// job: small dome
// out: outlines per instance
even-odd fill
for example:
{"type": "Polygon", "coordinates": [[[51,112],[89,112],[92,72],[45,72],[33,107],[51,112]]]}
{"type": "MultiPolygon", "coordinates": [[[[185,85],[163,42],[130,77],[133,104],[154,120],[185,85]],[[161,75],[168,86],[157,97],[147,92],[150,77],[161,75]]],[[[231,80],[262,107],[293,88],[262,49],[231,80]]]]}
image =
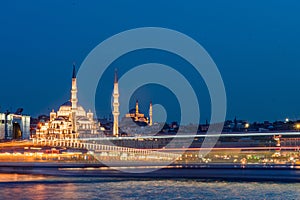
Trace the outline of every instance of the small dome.
{"type": "Polygon", "coordinates": [[[77,117],[77,121],[80,123],[85,124],[89,124],[90,122],[90,120],[86,117],[77,117]]]}

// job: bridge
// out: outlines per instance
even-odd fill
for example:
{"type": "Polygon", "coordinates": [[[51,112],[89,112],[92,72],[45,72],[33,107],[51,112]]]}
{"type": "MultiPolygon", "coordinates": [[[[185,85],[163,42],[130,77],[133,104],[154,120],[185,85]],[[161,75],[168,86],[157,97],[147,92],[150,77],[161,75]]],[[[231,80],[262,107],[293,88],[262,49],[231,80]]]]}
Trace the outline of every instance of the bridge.
{"type": "Polygon", "coordinates": [[[65,147],[77,149],[85,149],[93,153],[98,160],[101,161],[101,159],[106,160],[112,159],[128,161],[146,161],[165,162],[169,162],[174,161],[180,157],[180,154],[159,151],[159,149],[154,150],[148,149],[143,149],[124,147],[116,146],[112,145],[98,144],[93,141],[89,140],[73,139],[47,139],[33,138],[32,141],[34,145],[46,146],[55,147],[65,147]]]}

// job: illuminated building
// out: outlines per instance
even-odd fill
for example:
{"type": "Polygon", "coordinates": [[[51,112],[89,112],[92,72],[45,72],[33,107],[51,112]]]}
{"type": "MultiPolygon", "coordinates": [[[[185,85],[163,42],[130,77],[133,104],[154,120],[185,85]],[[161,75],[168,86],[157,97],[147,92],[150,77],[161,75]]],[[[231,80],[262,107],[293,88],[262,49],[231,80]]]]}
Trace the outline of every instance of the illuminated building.
{"type": "Polygon", "coordinates": [[[149,113],[149,117],[147,117],[140,111],[138,101],[136,101],[136,103],[135,108],[130,110],[122,119],[120,123],[121,127],[122,133],[121,135],[128,136],[153,135],[153,134],[158,132],[162,128],[160,124],[158,123],[153,123],[152,116],[152,102],[150,102],[149,113]]]}
{"type": "Polygon", "coordinates": [[[19,113],[11,114],[7,112],[8,113],[0,113],[0,139],[29,139],[30,135],[30,116],[26,116],[19,113]]]}
{"type": "Polygon", "coordinates": [[[125,115],[125,118],[130,118],[135,122],[142,125],[142,124],[150,126],[152,126],[152,102],[150,102],[149,111],[149,118],[145,117],[146,116],[142,113],[140,113],[139,108],[139,104],[137,100],[136,102],[135,109],[130,110],[130,112],[125,115]]]}
{"type": "Polygon", "coordinates": [[[71,91],[71,99],[60,106],[59,110],[56,113],[53,109],[50,115],[50,119],[48,122],[40,123],[38,125],[36,133],[36,137],[47,138],[57,138],[62,139],[69,138],[86,137],[97,134],[101,133],[100,129],[100,125],[94,118],[94,114],[90,110],[86,112],[83,107],[78,104],[77,93],[77,82],[75,66],[73,66],[72,84],[71,91]]]}

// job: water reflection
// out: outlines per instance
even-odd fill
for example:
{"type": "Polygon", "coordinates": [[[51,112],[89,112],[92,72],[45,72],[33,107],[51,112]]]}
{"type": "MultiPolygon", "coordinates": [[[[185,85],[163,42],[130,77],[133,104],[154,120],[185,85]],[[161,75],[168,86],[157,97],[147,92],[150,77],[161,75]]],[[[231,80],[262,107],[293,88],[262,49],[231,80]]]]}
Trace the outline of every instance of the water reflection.
{"type": "Polygon", "coordinates": [[[19,174],[4,174],[0,173],[0,183],[3,182],[24,182],[33,181],[46,180],[47,178],[46,176],[40,175],[35,175],[19,174]]]}
{"type": "Polygon", "coordinates": [[[1,188],[0,193],[0,199],[33,199],[37,200],[91,199],[187,199],[185,198],[194,199],[300,199],[300,183],[286,183],[264,182],[237,182],[202,180],[183,179],[177,180],[155,179],[102,178],[100,177],[90,178],[84,177],[63,177],[47,176],[31,175],[9,174],[0,174],[1,180],[0,184],[1,188]]]}

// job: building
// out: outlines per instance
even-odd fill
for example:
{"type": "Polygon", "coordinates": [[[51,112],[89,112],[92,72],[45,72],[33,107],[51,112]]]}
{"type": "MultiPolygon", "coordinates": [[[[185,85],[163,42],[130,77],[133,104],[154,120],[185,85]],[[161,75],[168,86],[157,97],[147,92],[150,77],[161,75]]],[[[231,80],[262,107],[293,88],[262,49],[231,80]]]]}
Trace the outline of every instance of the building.
{"type": "Polygon", "coordinates": [[[44,122],[40,122],[37,127],[36,133],[36,137],[40,138],[44,138],[71,139],[79,137],[83,138],[101,134],[100,125],[97,120],[94,120],[94,114],[89,110],[87,113],[84,108],[78,104],[77,93],[77,82],[75,66],[73,66],[72,84],[71,93],[71,99],[60,106],[57,112],[54,111],[54,108],[51,112],[49,121],[44,122]]]}
{"type": "Polygon", "coordinates": [[[149,111],[149,117],[146,117],[142,112],[141,114],[139,110],[139,106],[138,99],[136,102],[135,109],[131,109],[125,116],[125,118],[130,118],[135,122],[140,125],[144,125],[145,126],[147,125],[152,126],[152,102],[150,102],[149,111]]]}
{"type": "Polygon", "coordinates": [[[20,113],[11,114],[7,112],[5,113],[0,113],[0,139],[29,139],[30,137],[30,116],[23,115],[20,113]]]}

